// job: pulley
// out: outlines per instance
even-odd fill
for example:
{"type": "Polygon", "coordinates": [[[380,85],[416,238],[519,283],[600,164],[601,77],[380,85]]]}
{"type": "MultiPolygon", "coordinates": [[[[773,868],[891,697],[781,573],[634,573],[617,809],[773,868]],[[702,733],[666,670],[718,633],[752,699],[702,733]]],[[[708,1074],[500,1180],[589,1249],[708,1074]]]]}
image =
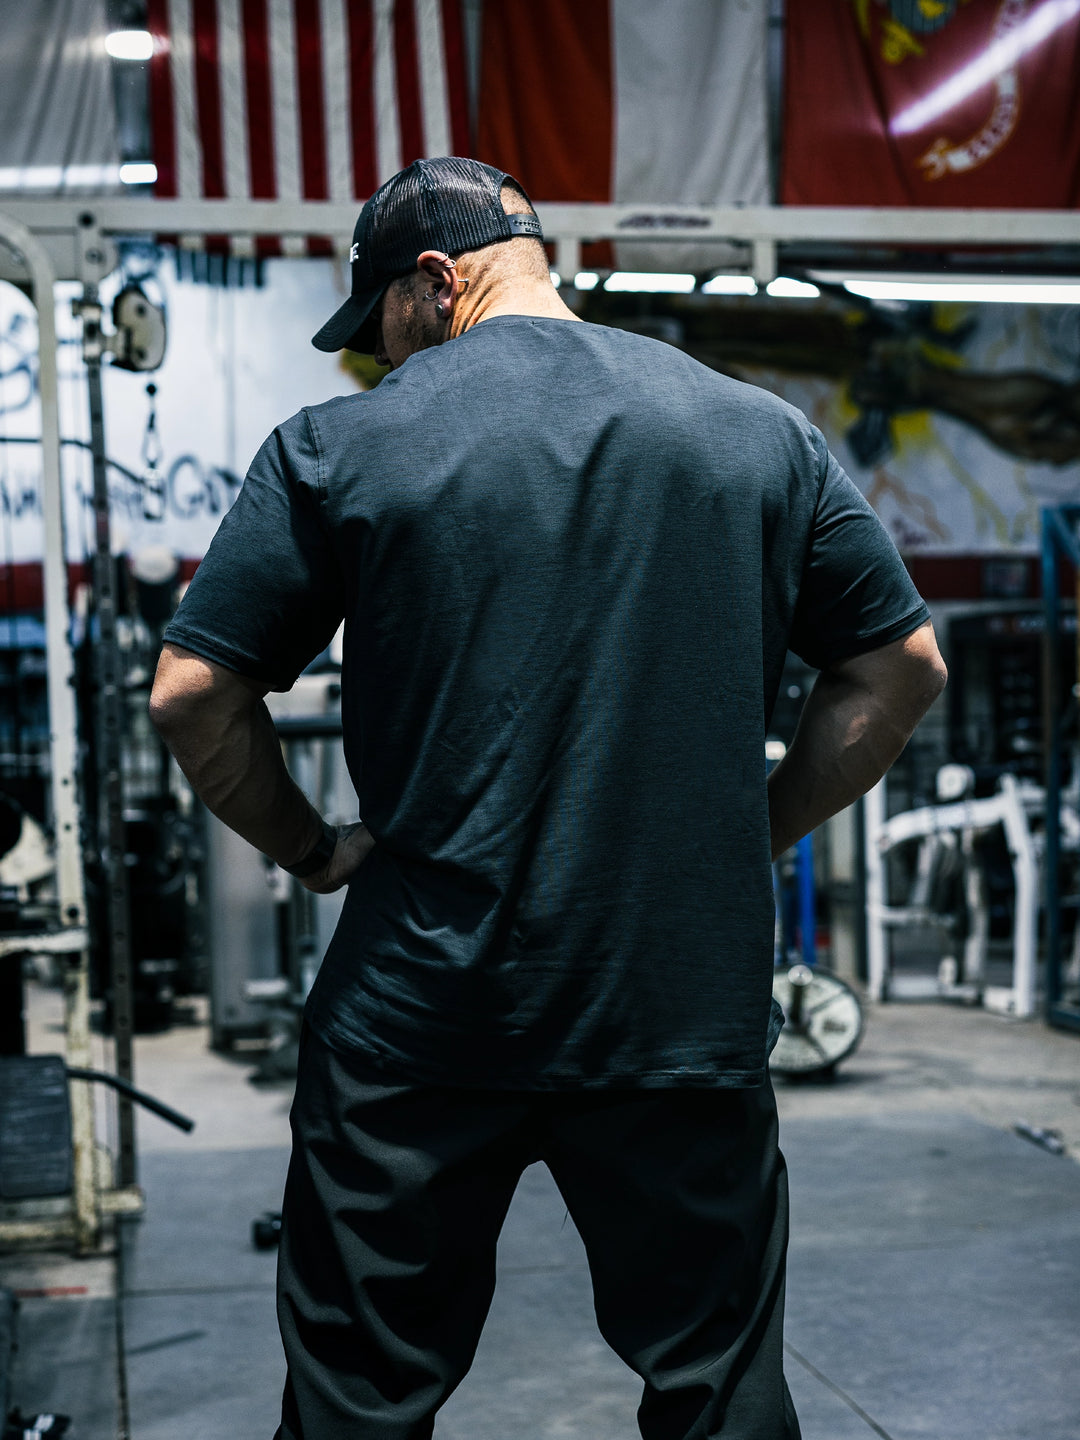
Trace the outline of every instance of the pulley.
{"type": "Polygon", "coordinates": [[[115,366],[134,371],[151,371],[159,368],[164,358],[166,343],[166,328],[164,307],[153,303],[138,283],[129,281],[117,294],[112,305],[112,316],[115,332],[108,342],[115,366]]]}

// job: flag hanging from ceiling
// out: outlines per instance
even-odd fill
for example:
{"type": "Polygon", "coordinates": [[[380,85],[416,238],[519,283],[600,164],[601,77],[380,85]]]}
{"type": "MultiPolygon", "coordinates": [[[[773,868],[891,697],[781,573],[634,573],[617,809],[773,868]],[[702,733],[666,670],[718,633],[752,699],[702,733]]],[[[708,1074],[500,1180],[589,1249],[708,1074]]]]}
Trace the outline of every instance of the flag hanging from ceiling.
{"type": "Polygon", "coordinates": [[[1080,0],[788,0],[781,200],[786,204],[1044,208],[1075,208],[1080,202],[1080,0]]]}
{"type": "MultiPolygon", "coordinates": [[[[719,4],[714,0],[671,0],[660,7],[652,0],[484,0],[476,154],[517,176],[535,202],[632,202],[651,208],[660,226],[674,219],[662,207],[679,203],[709,205],[768,204],[770,197],[767,130],[766,73],[767,0],[719,4]]],[[[617,264],[630,269],[704,269],[718,252],[700,244],[616,245],[617,264]]]]}
{"type": "MultiPolygon", "coordinates": [[[[151,70],[151,114],[158,197],[363,201],[388,177],[417,158],[450,153],[470,154],[461,0],[148,0],[148,24],[155,42],[151,70]]],[[[330,241],[286,236],[281,243],[286,253],[329,253],[330,241]]],[[[256,247],[259,254],[278,253],[277,237],[262,237],[256,247]]],[[[234,237],[231,249],[243,254],[249,243],[234,237]]]]}
{"type": "Polygon", "coordinates": [[[113,96],[111,62],[105,47],[107,27],[104,0],[35,0],[35,4],[3,6],[3,42],[0,46],[0,192],[37,196],[109,192],[120,189],[120,155],[113,96]]]}

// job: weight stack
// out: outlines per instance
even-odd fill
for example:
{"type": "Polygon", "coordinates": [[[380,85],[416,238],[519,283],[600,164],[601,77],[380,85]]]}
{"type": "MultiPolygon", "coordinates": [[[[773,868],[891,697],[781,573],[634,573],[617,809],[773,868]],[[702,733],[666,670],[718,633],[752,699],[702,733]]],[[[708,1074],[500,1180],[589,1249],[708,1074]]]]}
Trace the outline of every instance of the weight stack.
{"type": "Polygon", "coordinates": [[[70,1194],[72,1186],[72,1143],[70,1106],[66,1065],[62,1055],[0,1056],[0,1201],[70,1194]]]}

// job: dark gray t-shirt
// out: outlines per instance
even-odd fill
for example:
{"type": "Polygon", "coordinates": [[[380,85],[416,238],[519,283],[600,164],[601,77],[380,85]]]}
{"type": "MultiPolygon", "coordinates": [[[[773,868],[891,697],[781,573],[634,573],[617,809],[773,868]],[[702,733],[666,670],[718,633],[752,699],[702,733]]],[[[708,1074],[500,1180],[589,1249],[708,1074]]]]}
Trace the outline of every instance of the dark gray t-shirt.
{"type": "Polygon", "coordinates": [[[764,391],[731,381],[659,342],[583,322],[503,316],[483,322],[447,345],[415,355],[373,391],[300,411],[266,441],[196,576],[166,638],[278,690],[287,688],[344,621],[343,710],[345,755],[376,847],[355,878],[307,1008],[311,1024],[335,1048],[358,1049],[392,1075],[444,1084],[526,1089],[620,1086],[747,1086],[763,1079],[770,1014],[774,921],[763,742],[788,647],[816,667],[901,638],[928,617],[884,528],[803,415],[764,391]]]}

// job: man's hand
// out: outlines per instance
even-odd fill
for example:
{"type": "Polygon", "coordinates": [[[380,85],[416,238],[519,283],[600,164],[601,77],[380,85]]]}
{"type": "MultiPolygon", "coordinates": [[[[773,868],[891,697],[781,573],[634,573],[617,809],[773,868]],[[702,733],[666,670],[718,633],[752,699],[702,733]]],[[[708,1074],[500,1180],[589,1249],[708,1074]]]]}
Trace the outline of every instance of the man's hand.
{"type": "Polygon", "coordinates": [[[317,894],[329,894],[339,889],[348,882],[364,862],[376,843],[362,821],[337,827],[337,839],[334,852],[326,869],[298,881],[307,889],[317,894]]]}

